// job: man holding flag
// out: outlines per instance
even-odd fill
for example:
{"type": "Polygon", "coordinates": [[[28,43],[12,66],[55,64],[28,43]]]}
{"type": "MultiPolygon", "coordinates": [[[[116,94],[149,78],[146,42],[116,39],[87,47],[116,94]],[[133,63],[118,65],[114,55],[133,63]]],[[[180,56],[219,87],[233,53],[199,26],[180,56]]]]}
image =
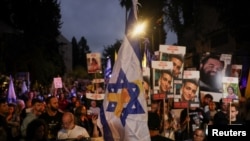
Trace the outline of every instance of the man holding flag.
{"type": "Polygon", "coordinates": [[[118,57],[114,66],[110,80],[106,89],[106,93],[101,110],[101,121],[103,128],[104,135],[104,139],[108,141],[150,141],[150,137],[148,127],[147,125],[148,117],[146,101],[142,84],[142,71],[140,50],[138,37],[133,36],[132,32],[137,20],[137,0],[132,0],[133,4],[128,19],[126,35],[121,46],[118,53],[118,57]]]}

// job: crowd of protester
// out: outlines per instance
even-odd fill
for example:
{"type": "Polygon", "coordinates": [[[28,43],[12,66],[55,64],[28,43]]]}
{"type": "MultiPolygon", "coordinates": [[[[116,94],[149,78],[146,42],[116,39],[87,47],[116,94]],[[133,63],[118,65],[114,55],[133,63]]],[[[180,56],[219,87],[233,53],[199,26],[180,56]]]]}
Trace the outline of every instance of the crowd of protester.
{"type": "Polygon", "coordinates": [[[7,94],[1,94],[0,101],[0,128],[1,132],[0,137],[1,141],[50,141],[70,139],[71,140],[90,140],[90,139],[98,141],[99,140],[103,140],[103,132],[100,127],[100,121],[99,117],[100,109],[100,102],[95,100],[87,99],[85,93],[77,91],[76,87],[72,87],[69,91],[62,88],[54,89],[52,93],[46,94],[40,94],[34,90],[27,91],[21,94],[17,94],[17,98],[15,102],[9,102],[7,99],[7,94]]]}
{"type": "MultiPolygon", "coordinates": [[[[32,90],[17,96],[17,100],[13,103],[9,103],[6,98],[2,96],[0,99],[0,135],[1,141],[49,141],[70,139],[75,140],[94,139],[99,140],[103,140],[103,135],[102,126],[100,120],[100,111],[101,101],[87,99],[85,93],[78,93],[74,86],[68,91],[61,89],[47,95],[42,95],[32,90]]],[[[190,107],[182,109],[178,109],[179,113],[175,113],[171,103],[171,99],[166,99],[164,103],[162,100],[151,100],[151,107],[148,111],[148,125],[152,141],[156,140],[167,141],[205,141],[207,137],[207,131],[208,125],[221,125],[238,124],[249,125],[250,119],[250,98],[240,97],[239,102],[237,103],[227,103],[227,101],[220,100],[220,102],[213,101],[213,95],[207,94],[201,99],[200,107],[190,107]]]]}
{"type": "MultiPolygon", "coordinates": [[[[222,99],[218,102],[214,101],[212,95],[208,94],[202,98],[199,106],[188,107],[183,109],[175,109],[171,107],[171,103],[170,99],[166,100],[163,107],[162,100],[158,100],[152,101],[151,106],[149,110],[149,118],[148,122],[151,134],[152,130],[158,130],[157,136],[163,136],[169,140],[182,141],[206,141],[208,136],[208,128],[210,125],[213,126],[242,125],[246,125],[248,128],[250,124],[250,98],[240,97],[239,102],[233,103],[226,100],[222,99]],[[154,112],[157,115],[153,115],[154,118],[150,118],[154,112]],[[172,112],[176,110],[179,110],[179,112],[172,112]],[[161,112],[163,108],[164,106],[164,112],[161,112]],[[160,120],[152,120],[154,119],[158,119],[160,120]],[[156,126],[156,121],[158,122],[156,126]]],[[[152,134],[151,137],[155,138],[156,134],[152,134]]]]}

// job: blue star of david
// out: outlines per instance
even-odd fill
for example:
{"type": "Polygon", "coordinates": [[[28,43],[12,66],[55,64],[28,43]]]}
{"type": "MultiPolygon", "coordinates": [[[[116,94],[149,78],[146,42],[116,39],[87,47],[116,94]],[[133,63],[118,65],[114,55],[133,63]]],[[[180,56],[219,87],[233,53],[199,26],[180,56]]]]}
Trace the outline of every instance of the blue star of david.
{"type": "MultiPolygon", "coordinates": [[[[139,87],[136,84],[128,82],[128,81],[125,74],[122,69],[121,69],[118,76],[117,81],[117,83],[109,83],[108,88],[108,92],[115,93],[117,93],[119,89],[126,88],[127,88],[130,98],[130,100],[125,108],[123,108],[120,118],[123,125],[124,127],[126,123],[126,119],[128,115],[129,114],[140,114],[145,113],[145,112],[140,103],[138,100],[138,98],[140,91],[139,87]]],[[[118,101],[109,101],[109,103],[107,107],[106,111],[113,112],[114,112],[115,109],[117,105],[118,101]]]]}

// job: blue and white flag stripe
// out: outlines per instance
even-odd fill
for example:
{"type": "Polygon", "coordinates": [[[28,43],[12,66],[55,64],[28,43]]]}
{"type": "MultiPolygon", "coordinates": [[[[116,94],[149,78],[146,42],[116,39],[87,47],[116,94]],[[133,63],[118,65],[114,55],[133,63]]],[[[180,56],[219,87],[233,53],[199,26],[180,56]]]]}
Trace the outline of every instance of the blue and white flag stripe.
{"type": "Polygon", "coordinates": [[[111,69],[111,58],[108,58],[107,63],[107,65],[105,71],[105,79],[109,79],[111,75],[112,70],[111,69]]]}

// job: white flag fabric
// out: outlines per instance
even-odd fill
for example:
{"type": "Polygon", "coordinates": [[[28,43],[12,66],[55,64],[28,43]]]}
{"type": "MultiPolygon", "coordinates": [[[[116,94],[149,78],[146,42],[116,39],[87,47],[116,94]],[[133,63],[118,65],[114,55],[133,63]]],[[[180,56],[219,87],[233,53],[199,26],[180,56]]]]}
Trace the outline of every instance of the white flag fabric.
{"type": "Polygon", "coordinates": [[[105,141],[150,141],[150,136],[148,128],[148,114],[146,102],[142,85],[142,76],[141,57],[139,43],[139,38],[133,37],[130,32],[136,22],[137,17],[136,10],[137,0],[133,0],[133,7],[131,8],[128,20],[128,26],[127,31],[122,44],[120,48],[118,53],[118,57],[114,65],[113,71],[107,87],[105,96],[101,110],[101,122],[103,126],[104,137],[105,141]]]}
{"type": "Polygon", "coordinates": [[[7,99],[8,103],[15,103],[16,101],[16,95],[15,91],[12,77],[10,76],[9,86],[8,90],[8,94],[7,99]]]}
{"type": "Polygon", "coordinates": [[[28,90],[25,80],[24,82],[23,80],[22,84],[22,88],[21,91],[22,89],[22,94],[26,93],[28,90]]]}

